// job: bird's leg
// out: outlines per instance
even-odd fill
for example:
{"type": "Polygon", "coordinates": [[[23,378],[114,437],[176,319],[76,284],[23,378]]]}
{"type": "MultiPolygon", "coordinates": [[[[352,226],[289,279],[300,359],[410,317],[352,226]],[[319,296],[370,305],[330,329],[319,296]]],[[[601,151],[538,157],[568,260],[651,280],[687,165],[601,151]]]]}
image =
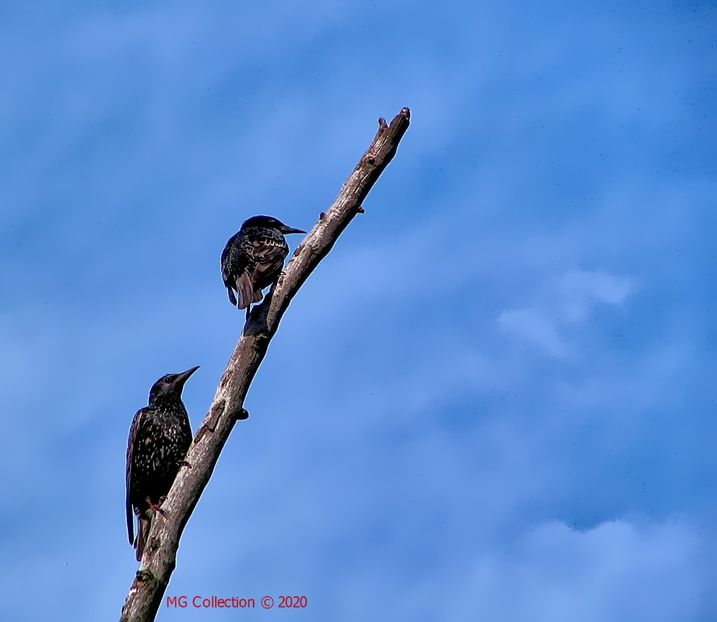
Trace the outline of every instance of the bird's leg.
{"type": "Polygon", "coordinates": [[[154,503],[148,495],[145,500],[149,507],[153,512],[157,512],[161,514],[166,518],[166,512],[161,508],[161,504],[166,500],[166,495],[159,498],[159,503],[154,503]]]}
{"type": "Polygon", "coordinates": [[[192,468],[192,466],[187,460],[183,459],[184,460],[179,461],[178,465],[181,469],[182,466],[189,468],[192,468]]]}

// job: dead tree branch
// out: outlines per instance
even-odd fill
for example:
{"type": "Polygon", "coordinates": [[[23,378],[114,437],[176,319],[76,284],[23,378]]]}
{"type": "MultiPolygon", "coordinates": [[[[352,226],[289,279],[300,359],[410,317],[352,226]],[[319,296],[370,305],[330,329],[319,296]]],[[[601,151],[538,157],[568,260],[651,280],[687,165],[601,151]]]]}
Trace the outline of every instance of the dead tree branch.
{"type": "Polygon", "coordinates": [[[362,203],[382,172],[394,156],[399,143],[409,126],[410,111],[404,107],[389,125],[384,119],[379,119],[379,130],[370,146],[344,184],[336,200],[298,247],[276,286],[260,305],[254,308],[225,370],[208,413],[187,454],[186,465],[182,467],[163,505],[166,517],[158,513],[154,518],[144,555],[122,610],[121,621],[145,622],[154,620],[176,563],[176,554],[182,532],[212,474],[214,467],[236,421],[247,417],[243,406],[249,387],[266,353],[269,342],[277,330],[283,314],[301,286],[321,260],[331,249],[343,230],[358,213],[363,213],[362,203]]]}

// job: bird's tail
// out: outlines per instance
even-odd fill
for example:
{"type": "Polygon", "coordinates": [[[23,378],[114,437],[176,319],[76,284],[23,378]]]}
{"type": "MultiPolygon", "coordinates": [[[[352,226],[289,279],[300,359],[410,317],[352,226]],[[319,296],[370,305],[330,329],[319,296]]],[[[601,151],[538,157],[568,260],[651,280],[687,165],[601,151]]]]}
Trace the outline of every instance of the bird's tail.
{"type": "Polygon", "coordinates": [[[141,561],[144,549],[145,548],[150,528],[150,519],[145,517],[139,517],[137,535],[134,542],[136,553],[136,557],[137,561],[141,561]]]}
{"type": "Polygon", "coordinates": [[[254,300],[254,291],[251,279],[248,273],[244,272],[237,278],[236,284],[236,288],[239,296],[238,305],[238,309],[244,309],[250,306],[254,300]]]}

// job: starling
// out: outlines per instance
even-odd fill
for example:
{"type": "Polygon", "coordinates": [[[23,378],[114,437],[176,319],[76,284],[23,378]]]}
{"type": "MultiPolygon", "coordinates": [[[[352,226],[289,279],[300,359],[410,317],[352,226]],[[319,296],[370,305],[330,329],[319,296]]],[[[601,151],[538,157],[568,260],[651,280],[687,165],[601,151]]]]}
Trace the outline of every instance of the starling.
{"type": "Polygon", "coordinates": [[[305,233],[305,231],[287,226],[275,218],[261,215],[247,219],[239,231],[229,239],[222,253],[221,260],[222,277],[231,303],[241,309],[247,309],[247,318],[252,303],[256,303],[262,300],[261,290],[277,281],[289,250],[284,234],[305,233]]]}
{"type": "Polygon", "coordinates": [[[156,511],[162,512],[160,506],[170,489],[192,441],[192,433],[187,411],[181,399],[182,390],[186,381],[199,367],[194,367],[182,373],[165,375],[153,384],[149,394],[148,406],[140,409],[134,417],[129,434],[126,461],[126,516],[129,540],[136,550],[136,560],[141,560],[149,531],[151,518],[156,511]],[[138,518],[136,538],[133,531],[133,512],[138,518]]]}

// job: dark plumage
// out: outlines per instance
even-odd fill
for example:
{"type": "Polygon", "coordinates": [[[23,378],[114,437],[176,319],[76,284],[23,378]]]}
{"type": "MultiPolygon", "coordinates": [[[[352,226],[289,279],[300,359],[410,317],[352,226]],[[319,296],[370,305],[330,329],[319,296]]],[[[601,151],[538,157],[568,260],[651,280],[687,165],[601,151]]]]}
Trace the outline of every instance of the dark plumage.
{"type": "Polygon", "coordinates": [[[251,304],[262,300],[262,289],[276,282],[279,277],[289,250],[284,234],[305,233],[305,231],[287,226],[275,218],[268,216],[255,216],[245,221],[239,231],[229,239],[222,253],[221,260],[222,277],[231,303],[241,309],[247,309],[248,316],[251,304]]]}
{"type": "Polygon", "coordinates": [[[147,407],[141,408],[134,417],[129,434],[126,463],[126,516],[129,541],[135,547],[137,561],[141,560],[154,511],[161,511],[160,506],[169,491],[183,461],[192,440],[192,433],[187,411],[181,399],[182,390],[186,381],[199,367],[194,367],[182,373],[164,375],[151,388],[147,407]],[[137,531],[136,538],[133,529],[133,513],[137,518],[137,531]]]}

